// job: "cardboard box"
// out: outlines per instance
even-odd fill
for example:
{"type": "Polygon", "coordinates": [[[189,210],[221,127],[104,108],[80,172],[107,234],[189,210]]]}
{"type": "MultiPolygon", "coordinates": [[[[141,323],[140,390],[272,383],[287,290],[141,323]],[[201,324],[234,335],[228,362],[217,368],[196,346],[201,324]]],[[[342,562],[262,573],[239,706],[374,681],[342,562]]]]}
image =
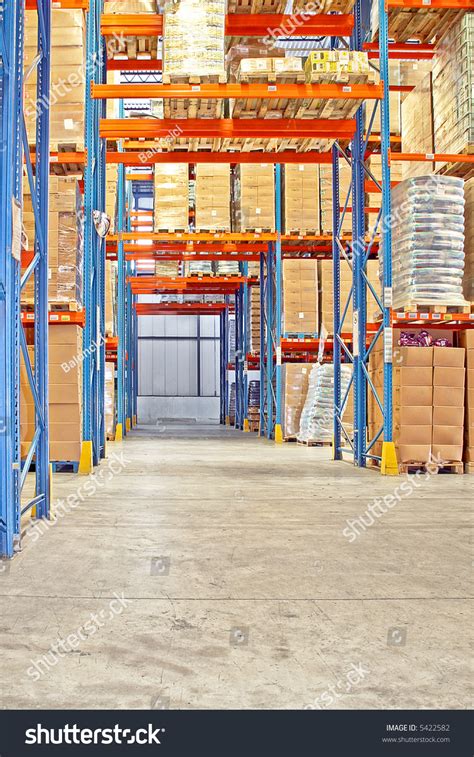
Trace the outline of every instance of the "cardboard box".
{"type": "Polygon", "coordinates": [[[464,421],[464,406],[456,407],[435,405],[433,411],[433,426],[459,426],[462,428],[464,421]]]}
{"type": "Polygon", "coordinates": [[[433,381],[435,387],[443,387],[464,388],[465,382],[465,369],[453,367],[435,366],[433,370],[433,381]]]}
{"type": "Polygon", "coordinates": [[[440,406],[461,407],[464,403],[464,386],[443,386],[437,385],[433,387],[433,406],[440,406]]]}
{"type": "Polygon", "coordinates": [[[436,368],[438,366],[450,368],[464,368],[465,358],[465,348],[445,347],[433,347],[433,364],[436,368]]]}

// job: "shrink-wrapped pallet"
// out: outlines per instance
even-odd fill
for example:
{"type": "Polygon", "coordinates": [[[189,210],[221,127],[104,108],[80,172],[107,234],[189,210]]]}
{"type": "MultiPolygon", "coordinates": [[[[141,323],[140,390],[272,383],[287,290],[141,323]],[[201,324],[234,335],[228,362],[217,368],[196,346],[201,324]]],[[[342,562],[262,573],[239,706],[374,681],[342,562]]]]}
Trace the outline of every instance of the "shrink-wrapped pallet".
{"type": "Polygon", "coordinates": [[[465,261],[464,284],[464,296],[469,302],[474,302],[474,177],[465,182],[465,261]]]}
{"type": "Polygon", "coordinates": [[[299,431],[301,415],[307,394],[309,374],[312,368],[311,364],[293,363],[287,363],[282,366],[282,429],[284,438],[295,438],[299,431]]]}
{"type": "Polygon", "coordinates": [[[433,63],[433,98],[435,145],[436,153],[445,153],[456,154],[465,152],[474,146],[474,13],[466,13],[459,21],[450,28],[437,47],[433,63]]]}
{"type": "Polygon", "coordinates": [[[195,218],[196,230],[211,231],[230,231],[231,226],[230,215],[230,164],[197,164],[196,169],[195,199],[196,214],[195,218]]]}
{"type": "Polygon", "coordinates": [[[284,174],[284,209],[285,229],[288,234],[293,231],[302,232],[312,232],[319,234],[320,229],[319,188],[319,167],[315,164],[286,164],[284,174]]]}
{"type": "Polygon", "coordinates": [[[187,164],[156,164],[155,169],[155,231],[163,230],[172,232],[182,230],[188,231],[189,225],[189,170],[187,164]]]}
{"type": "MultiPolygon", "coordinates": [[[[83,298],[83,221],[82,198],[77,180],[72,177],[50,177],[48,245],[48,299],[50,303],[73,303],[80,308],[83,298]]],[[[28,249],[34,250],[35,224],[31,196],[29,192],[29,183],[25,181],[23,187],[23,223],[28,243],[28,249]]],[[[22,300],[27,303],[34,301],[34,278],[32,274],[22,292],[22,300]]]]}
{"type": "Polygon", "coordinates": [[[243,232],[264,229],[275,230],[275,187],[274,166],[270,164],[241,164],[236,167],[234,190],[234,230],[243,232]]]}
{"type": "Polygon", "coordinates": [[[164,0],[163,70],[164,76],[179,77],[199,76],[204,77],[215,77],[220,81],[225,81],[225,40],[226,0],[164,0]]]}
{"type": "MultiPolygon", "coordinates": [[[[327,443],[333,441],[334,431],[334,365],[329,363],[315,365],[312,369],[309,379],[307,395],[301,415],[300,426],[297,436],[298,441],[327,443]]],[[[341,369],[341,398],[345,397],[352,375],[352,366],[342,364],[341,369]]]]}
{"type": "Polygon", "coordinates": [[[105,362],[105,431],[108,439],[111,440],[115,439],[115,424],[116,420],[115,411],[115,362],[105,362]]]}
{"type": "Polygon", "coordinates": [[[453,177],[425,176],[402,181],[392,192],[392,246],[393,308],[412,305],[466,305],[463,295],[464,252],[464,181],[453,177]]]}

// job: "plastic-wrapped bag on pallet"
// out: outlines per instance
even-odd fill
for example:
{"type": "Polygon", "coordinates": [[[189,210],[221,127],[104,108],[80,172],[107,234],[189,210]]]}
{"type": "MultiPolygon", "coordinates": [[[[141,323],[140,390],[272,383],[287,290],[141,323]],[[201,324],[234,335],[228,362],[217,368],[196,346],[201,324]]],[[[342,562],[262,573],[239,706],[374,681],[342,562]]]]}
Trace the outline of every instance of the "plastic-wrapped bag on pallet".
{"type": "MultiPolygon", "coordinates": [[[[297,435],[298,442],[331,442],[333,438],[334,418],[334,365],[330,363],[318,364],[313,367],[310,375],[306,400],[301,415],[299,431],[297,435]]],[[[352,375],[352,365],[341,365],[341,398],[345,397],[352,375]]]]}
{"type": "Polygon", "coordinates": [[[225,25],[227,4],[226,0],[165,0],[164,6],[163,69],[164,75],[179,76],[216,76],[225,78],[225,25]]]}
{"type": "MultiPolygon", "coordinates": [[[[393,308],[411,305],[466,305],[463,294],[464,252],[464,182],[460,178],[430,175],[408,179],[400,183],[392,192],[392,250],[393,308]]],[[[383,248],[380,272],[383,277],[383,248]]]]}

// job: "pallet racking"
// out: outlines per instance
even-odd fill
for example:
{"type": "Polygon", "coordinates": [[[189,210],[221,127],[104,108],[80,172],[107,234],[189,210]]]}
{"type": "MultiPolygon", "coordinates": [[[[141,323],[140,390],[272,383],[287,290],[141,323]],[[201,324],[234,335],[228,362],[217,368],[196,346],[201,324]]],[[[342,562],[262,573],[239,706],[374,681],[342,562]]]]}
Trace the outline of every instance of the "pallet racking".
{"type": "MultiPolygon", "coordinates": [[[[103,15],[103,0],[59,0],[54,8],[83,8],[87,13],[86,151],[48,154],[48,108],[43,108],[38,123],[35,149],[30,153],[22,123],[23,4],[4,0],[0,18],[2,36],[0,79],[1,128],[0,139],[0,464],[2,472],[0,503],[0,553],[11,556],[20,536],[20,514],[35,507],[36,517],[49,517],[50,475],[48,451],[47,329],[52,317],[47,305],[47,244],[48,178],[50,170],[83,164],[85,198],[84,313],[70,315],[84,326],[83,446],[79,472],[88,474],[106,454],[104,419],[104,368],[106,356],[116,358],[118,367],[117,438],[123,437],[136,421],[137,381],[137,317],[153,313],[219,314],[221,326],[221,422],[228,420],[228,338],[230,313],[236,320],[236,427],[248,431],[247,385],[250,366],[260,367],[261,389],[260,435],[281,442],[281,363],[296,353],[309,360],[322,347],[319,339],[288,339],[281,333],[282,259],[291,256],[330,257],[333,262],[334,296],[334,336],[325,342],[335,362],[334,458],[348,455],[359,468],[375,458],[384,474],[398,473],[392,435],[392,326],[407,323],[436,325],[446,320],[431,314],[395,313],[391,307],[391,229],[381,222],[390,215],[390,164],[394,161],[473,163],[474,155],[419,155],[397,152],[400,140],[390,136],[389,59],[429,59],[435,50],[424,40],[417,44],[391,38],[389,25],[401,10],[415,13],[474,10],[474,0],[379,0],[379,41],[368,41],[369,1],[357,0],[352,14],[321,14],[292,29],[295,37],[322,37],[334,48],[350,43],[352,50],[366,50],[380,68],[380,85],[299,84],[162,84],[160,59],[106,59],[106,40],[114,35],[160,36],[164,27],[160,15],[103,15]],[[277,231],[273,234],[157,234],[147,230],[141,200],[150,196],[153,165],[168,162],[262,162],[275,163],[277,231]],[[182,120],[183,139],[314,138],[336,140],[331,149],[298,153],[287,149],[277,153],[195,152],[152,153],[143,162],[136,151],[154,147],[153,139],[166,135],[175,121],[124,117],[124,98],[222,99],[247,98],[287,98],[358,99],[361,105],[353,119],[255,120],[222,119],[182,120]],[[224,296],[224,304],[137,303],[136,260],[238,260],[242,277],[231,286],[214,284],[212,290],[224,296]],[[333,165],[333,235],[284,236],[281,226],[281,165],[300,161],[333,165]],[[380,241],[375,231],[367,238],[364,220],[365,192],[378,189],[383,196],[378,222],[385,252],[383,291],[378,299],[382,320],[371,324],[367,311],[368,280],[365,265],[380,241]],[[16,201],[20,202],[24,159],[33,196],[38,229],[34,254],[26,261],[26,272],[21,276],[18,250],[16,201]],[[374,391],[366,366],[375,342],[385,341],[384,391],[377,401],[383,413],[383,426],[374,439],[367,439],[367,394],[374,391]],[[36,433],[25,463],[21,464],[18,393],[21,351],[24,356],[36,406],[36,433]],[[119,164],[117,234],[104,241],[95,230],[92,210],[105,211],[105,162],[119,164]],[[105,256],[119,260],[119,338],[105,342],[105,256]],[[249,285],[247,265],[259,261],[261,290],[261,356],[248,355],[249,285]],[[344,431],[341,414],[340,365],[346,359],[354,364],[354,442],[344,431]],[[346,303],[340,303],[340,265],[351,265],[354,323],[345,323],[346,303]],[[35,271],[35,307],[33,317],[20,313],[20,289],[35,271]],[[339,199],[339,157],[351,164],[352,181],[349,196],[339,199]],[[35,456],[36,496],[22,506],[21,490],[35,456]],[[22,324],[32,320],[35,330],[35,369],[29,364],[22,324]],[[375,180],[365,160],[371,152],[380,150],[383,181],[375,180]],[[106,119],[106,99],[120,102],[118,119],[106,119]],[[126,84],[107,84],[107,71],[124,71],[126,84]],[[343,218],[352,211],[352,233],[350,240],[341,233],[343,218]],[[376,107],[381,109],[381,135],[371,133],[376,107]],[[381,460],[370,452],[375,442],[383,434],[384,443],[381,460]],[[370,118],[363,118],[369,102],[376,103],[370,118]]],[[[39,21],[38,98],[47,97],[49,88],[50,3],[45,0],[26,0],[26,9],[37,9],[39,21]]],[[[230,37],[262,37],[288,20],[283,14],[228,14],[226,32],[230,37]]],[[[472,314],[449,313],[449,325],[458,328],[473,326],[472,314]]],[[[185,285],[203,293],[210,283],[187,281],[185,285]]]]}

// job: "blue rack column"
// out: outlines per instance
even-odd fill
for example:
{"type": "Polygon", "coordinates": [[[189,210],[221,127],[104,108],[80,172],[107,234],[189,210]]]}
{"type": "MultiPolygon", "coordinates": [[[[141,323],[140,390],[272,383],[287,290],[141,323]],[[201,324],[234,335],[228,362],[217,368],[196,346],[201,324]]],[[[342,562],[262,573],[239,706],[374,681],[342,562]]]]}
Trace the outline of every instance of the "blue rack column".
{"type": "MultiPolygon", "coordinates": [[[[365,107],[362,103],[355,116],[356,130],[352,143],[352,256],[353,278],[353,363],[354,405],[354,462],[357,467],[366,467],[367,428],[367,388],[364,367],[367,326],[367,292],[365,270],[365,205],[364,188],[365,184],[364,163],[364,137],[365,107]]],[[[354,32],[351,42],[352,50],[362,50],[363,42],[362,17],[362,0],[356,0],[354,11],[354,32]]]]}
{"type": "Polygon", "coordinates": [[[381,473],[385,475],[398,475],[398,466],[395,446],[393,441],[392,366],[393,334],[391,323],[392,285],[392,236],[390,224],[387,222],[391,215],[391,181],[389,157],[390,143],[389,69],[388,38],[388,15],[384,0],[377,0],[379,4],[379,39],[380,75],[384,85],[383,96],[381,103],[381,156],[382,178],[382,234],[383,256],[383,289],[382,296],[383,310],[384,368],[384,393],[383,397],[384,437],[382,448],[381,473]]]}
{"type": "Polygon", "coordinates": [[[229,340],[230,336],[229,319],[230,298],[227,294],[224,299],[226,306],[224,313],[224,330],[225,334],[224,355],[224,369],[225,373],[224,390],[224,405],[225,419],[224,421],[226,426],[230,426],[229,397],[229,369],[228,371],[230,344],[229,340]]]}
{"type": "Polygon", "coordinates": [[[271,242],[268,249],[265,288],[265,307],[264,311],[265,317],[266,334],[265,365],[266,421],[266,437],[272,440],[274,428],[274,409],[273,386],[274,362],[274,294],[273,290],[274,286],[274,258],[273,245],[271,242]]]}
{"type": "MultiPolygon", "coordinates": [[[[243,353],[242,357],[243,373],[243,401],[242,405],[243,411],[243,420],[242,427],[244,432],[250,432],[248,416],[248,360],[247,358],[249,351],[249,287],[246,282],[242,287],[242,345],[243,353]]],[[[248,277],[248,263],[244,262],[242,265],[243,276],[248,277]]]]}
{"type": "Polygon", "coordinates": [[[87,21],[86,56],[88,63],[86,67],[86,124],[85,143],[87,155],[84,178],[85,191],[84,200],[84,296],[85,324],[83,338],[83,440],[79,472],[88,475],[106,451],[103,437],[104,393],[100,390],[103,385],[103,370],[100,376],[105,353],[102,347],[104,336],[102,329],[105,318],[103,311],[104,298],[103,291],[105,264],[105,241],[100,239],[95,227],[93,216],[93,210],[104,211],[105,152],[103,140],[99,137],[99,122],[104,107],[102,101],[90,98],[91,84],[104,82],[104,42],[100,32],[100,25],[103,0],[90,0],[87,21]]]}
{"type": "Polygon", "coordinates": [[[283,281],[282,266],[282,244],[281,240],[282,228],[282,188],[281,165],[277,164],[275,167],[275,213],[277,238],[274,249],[275,253],[275,348],[276,355],[275,374],[275,420],[274,439],[276,443],[283,443],[282,420],[282,352],[281,348],[282,332],[282,285],[283,281]]]}
{"type": "MultiPolygon", "coordinates": [[[[49,517],[50,504],[51,472],[49,457],[49,404],[48,381],[48,229],[49,225],[50,117],[49,107],[42,106],[38,111],[36,123],[36,178],[31,190],[32,198],[36,207],[35,214],[36,219],[35,254],[39,259],[35,269],[35,360],[34,371],[36,390],[35,405],[37,399],[36,418],[36,427],[41,429],[36,447],[36,496],[35,513],[37,518],[49,517]]],[[[46,0],[37,0],[38,26],[38,51],[41,56],[37,68],[37,103],[43,103],[48,97],[50,89],[51,11],[51,3],[46,0]]],[[[28,164],[30,159],[27,141],[24,146],[28,164]]],[[[32,176],[28,170],[30,181],[32,176]]],[[[26,139],[26,128],[24,134],[26,139]]]]}
{"type": "Polygon", "coordinates": [[[260,380],[260,410],[259,437],[265,436],[265,380],[266,376],[265,353],[265,255],[262,251],[260,255],[259,282],[260,286],[259,290],[260,298],[260,347],[259,358],[260,380]]]}
{"type": "MultiPolygon", "coordinates": [[[[126,268],[124,246],[121,236],[125,229],[125,204],[126,200],[125,175],[125,167],[122,163],[118,165],[117,198],[117,217],[118,249],[118,281],[117,314],[118,345],[117,352],[117,421],[115,437],[115,441],[122,441],[126,428],[125,391],[125,359],[126,347],[125,343],[126,335],[126,289],[126,268]]],[[[119,117],[124,119],[124,107],[123,100],[119,102],[119,117]]],[[[120,143],[119,150],[123,149],[120,143]]]]}
{"type": "Polygon", "coordinates": [[[0,556],[12,557],[20,536],[20,438],[19,415],[20,316],[20,261],[13,254],[13,217],[14,199],[20,204],[22,167],[21,133],[23,10],[22,5],[14,0],[4,0],[0,10],[0,37],[2,41],[0,73],[0,298],[0,530],[0,556]]]}
{"type": "Polygon", "coordinates": [[[333,460],[342,460],[341,443],[341,428],[342,420],[341,397],[341,348],[337,336],[340,332],[341,297],[340,282],[340,252],[338,243],[339,233],[340,205],[339,158],[339,151],[335,144],[332,148],[332,180],[333,214],[332,262],[333,274],[333,330],[334,340],[333,344],[334,380],[334,408],[333,447],[333,460]]]}

